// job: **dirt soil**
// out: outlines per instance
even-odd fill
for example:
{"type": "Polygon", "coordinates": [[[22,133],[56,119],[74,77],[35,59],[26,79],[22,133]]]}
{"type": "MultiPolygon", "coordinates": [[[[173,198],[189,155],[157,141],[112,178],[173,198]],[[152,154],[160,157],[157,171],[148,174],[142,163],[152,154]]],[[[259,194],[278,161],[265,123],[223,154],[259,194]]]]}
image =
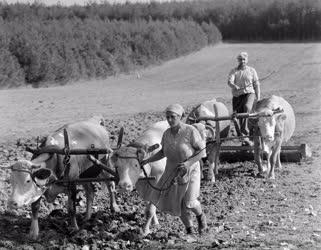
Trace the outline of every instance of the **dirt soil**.
{"type": "Polygon", "coordinates": [[[321,249],[321,171],[320,167],[321,133],[321,44],[316,43],[300,44],[222,44],[215,47],[210,47],[188,56],[174,60],[159,66],[105,80],[76,83],[66,86],[38,89],[24,89],[0,91],[0,188],[0,249],[180,249],[321,249]],[[85,119],[96,114],[102,114],[105,118],[107,128],[116,139],[111,141],[114,146],[121,126],[125,127],[124,144],[132,141],[154,122],[164,119],[163,110],[170,103],[179,102],[188,109],[199,102],[215,97],[222,101],[230,108],[230,92],[226,84],[226,77],[229,71],[236,63],[235,56],[241,51],[247,51],[250,56],[250,64],[256,68],[261,78],[263,97],[273,94],[282,96],[293,105],[296,115],[296,130],[288,145],[308,144],[312,150],[312,157],[297,163],[283,163],[283,169],[276,171],[276,180],[256,179],[257,169],[253,161],[220,164],[218,181],[214,184],[202,181],[200,201],[203,205],[209,225],[209,231],[202,236],[196,235],[192,238],[185,238],[183,225],[178,218],[158,212],[160,226],[153,228],[152,234],[144,238],[139,237],[139,230],[144,223],[144,203],[135,191],[131,193],[118,193],[117,198],[121,211],[115,214],[110,212],[108,195],[99,185],[95,201],[93,218],[88,222],[83,221],[85,202],[81,200],[78,209],[80,232],[68,232],[68,218],[65,205],[66,197],[61,194],[52,205],[43,200],[41,207],[40,220],[40,238],[34,242],[27,237],[30,224],[30,206],[13,211],[7,209],[6,203],[10,190],[9,176],[11,171],[5,168],[23,157],[31,158],[24,150],[26,145],[35,145],[37,136],[44,136],[65,123],[85,119]]]}

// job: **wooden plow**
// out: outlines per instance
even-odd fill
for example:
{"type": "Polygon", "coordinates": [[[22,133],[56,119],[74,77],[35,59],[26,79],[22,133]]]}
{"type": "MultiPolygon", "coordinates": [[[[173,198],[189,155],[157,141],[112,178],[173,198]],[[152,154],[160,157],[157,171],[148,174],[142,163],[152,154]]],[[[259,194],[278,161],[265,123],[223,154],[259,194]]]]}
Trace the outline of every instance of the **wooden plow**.
{"type": "MultiPolygon", "coordinates": [[[[89,182],[96,182],[113,181],[118,182],[119,178],[117,172],[112,169],[98,159],[98,154],[109,154],[113,152],[113,150],[109,148],[96,148],[93,143],[90,148],[84,149],[70,149],[68,133],[66,129],[64,129],[64,148],[59,148],[56,146],[52,146],[44,148],[43,149],[39,148],[33,149],[29,147],[26,147],[26,151],[30,152],[37,155],[44,153],[64,155],[64,160],[63,160],[65,167],[65,172],[64,176],[68,176],[70,168],[70,162],[69,164],[70,155],[87,155],[88,159],[97,167],[102,171],[109,173],[112,177],[102,178],[84,178],[74,179],[70,180],[69,178],[65,178],[54,181],[54,184],[65,184],[63,183],[73,184],[89,182]]],[[[117,146],[119,148],[121,144],[123,133],[123,129],[122,127],[118,141],[117,146]]],[[[149,177],[142,177],[138,180],[152,180],[157,179],[153,176],[149,177]]]]}
{"type": "MultiPolygon", "coordinates": [[[[260,137],[257,124],[254,127],[254,136],[240,136],[221,138],[220,135],[220,121],[229,120],[233,121],[237,132],[239,134],[240,130],[236,119],[243,118],[250,118],[255,119],[264,116],[269,116],[255,113],[235,113],[230,116],[224,116],[218,117],[218,111],[216,105],[214,105],[215,117],[211,116],[206,116],[195,119],[195,123],[196,122],[211,120],[209,121],[215,121],[215,137],[216,138],[206,143],[216,143],[216,153],[219,157],[215,157],[215,164],[218,164],[218,161],[225,162],[234,162],[247,161],[254,160],[254,146],[221,146],[221,142],[226,141],[245,138],[249,138],[254,139],[255,136],[260,137]]],[[[307,144],[302,144],[298,146],[282,146],[281,149],[280,160],[286,162],[299,162],[303,159],[307,157],[311,157],[311,150],[307,144]]],[[[273,115],[284,111],[280,109],[273,110],[273,115]]],[[[261,137],[257,139],[261,141],[261,137]]],[[[261,147],[260,150],[262,152],[261,147]]]]}

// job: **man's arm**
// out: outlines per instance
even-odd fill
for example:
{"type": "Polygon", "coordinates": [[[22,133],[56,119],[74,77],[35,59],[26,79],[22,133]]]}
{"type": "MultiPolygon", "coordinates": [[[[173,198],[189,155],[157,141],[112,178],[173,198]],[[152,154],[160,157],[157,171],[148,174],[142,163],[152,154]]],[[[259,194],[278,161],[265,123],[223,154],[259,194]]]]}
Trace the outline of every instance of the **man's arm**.
{"type": "Polygon", "coordinates": [[[230,88],[238,90],[240,88],[236,85],[235,84],[235,74],[234,70],[232,70],[229,75],[228,78],[228,83],[227,83],[230,88]]]}
{"type": "Polygon", "coordinates": [[[260,91],[261,93],[260,89],[260,85],[259,81],[257,81],[252,85],[254,85],[254,89],[257,100],[257,101],[260,100],[260,94],[261,96],[260,91]]]}
{"type": "Polygon", "coordinates": [[[261,96],[260,91],[261,93],[260,88],[260,84],[258,76],[256,71],[253,67],[253,85],[255,93],[257,100],[257,101],[260,100],[260,94],[261,96]]]}

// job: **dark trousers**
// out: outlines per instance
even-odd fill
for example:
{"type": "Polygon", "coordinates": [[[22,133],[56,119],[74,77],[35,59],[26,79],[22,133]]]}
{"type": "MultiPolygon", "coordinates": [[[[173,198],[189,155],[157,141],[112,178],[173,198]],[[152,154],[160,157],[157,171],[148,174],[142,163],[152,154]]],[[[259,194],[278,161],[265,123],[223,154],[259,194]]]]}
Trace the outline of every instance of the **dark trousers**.
{"type": "MultiPolygon", "coordinates": [[[[255,95],[254,93],[251,93],[247,94],[241,95],[237,97],[233,97],[232,101],[233,111],[233,112],[240,113],[250,113],[252,110],[254,103],[255,99],[255,95]]],[[[249,135],[248,119],[246,118],[240,118],[239,121],[240,134],[238,134],[238,136],[247,135],[249,135]]]]}

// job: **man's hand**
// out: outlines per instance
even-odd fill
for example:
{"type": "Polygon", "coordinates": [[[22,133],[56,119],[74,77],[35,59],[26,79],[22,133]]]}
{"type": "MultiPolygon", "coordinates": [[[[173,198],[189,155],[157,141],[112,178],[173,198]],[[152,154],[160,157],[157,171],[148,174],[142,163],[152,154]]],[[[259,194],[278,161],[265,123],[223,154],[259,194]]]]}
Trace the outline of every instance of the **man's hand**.
{"type": "Polygon", "coordinates": [[[180,177],[184,176],[187,172],[188,167],[186,163],[187,162],[183,162],[179,164],[177,168],[178,174],[178,176],[182,176],[180,177]]]}
{"type": "Polygon", "coordinates": [[[234,84],[234,89],[237,90],[241,89],[240,88],[239,86],[235,85],[234,84]]]}

